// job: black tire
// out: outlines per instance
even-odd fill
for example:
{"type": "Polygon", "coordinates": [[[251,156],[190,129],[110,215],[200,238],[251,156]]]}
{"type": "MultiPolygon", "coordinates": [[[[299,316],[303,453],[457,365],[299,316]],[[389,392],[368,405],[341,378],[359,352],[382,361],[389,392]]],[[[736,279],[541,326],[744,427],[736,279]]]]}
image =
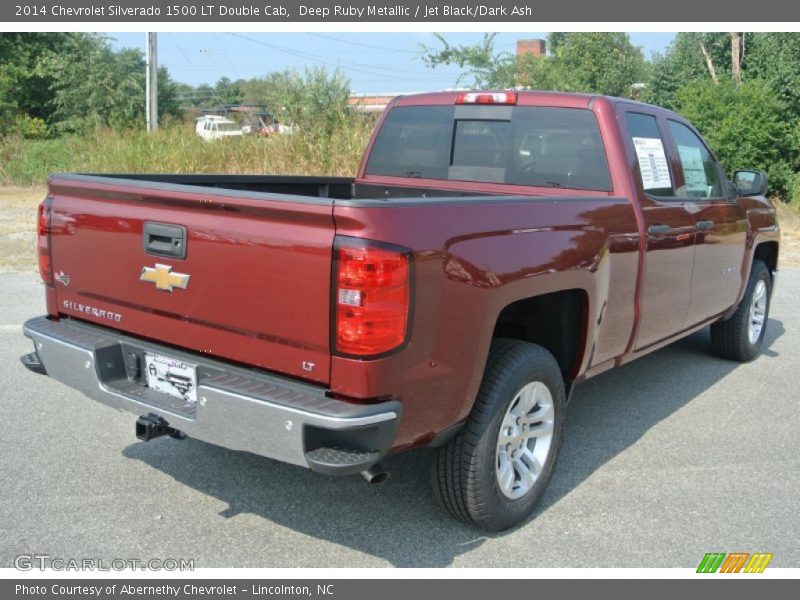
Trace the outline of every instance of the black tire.
{"type": "Polygon", "coordinates": [[[743,362],[751,361],[760,353],[767,326],[771,300],[772,284],[771,276],[767,267],[761,260],[754,259],[745,293],[736,311],[730,318],[713,324],[710,329],[711,333],[712,348],[715,354],[725,359],[743,362]],[[757,339],[751,341],[749,331],[751,318],[750,314],[754,293],[759,281],[763,281],[766,287],[766,308],[763,325],[757,339]]]}
{"type": "Polygon", "coordinates": [[[492,343],[483,378],[471,415],[463,428],[448,445],[435,449],[432,459],[432,482],[437,500],[456,518],[484,529],[495,531],[506,529],[527,518],[533,511],[548,483],[561,441],[566,400],[564,382],[557,362],[547,350],[534,344],[508,339],[496,339],[492,343]],[[532,382],[541,382],[546,386],[552,399],[553,415],[549,451],[534,482],[523,496],[512,500],[501,490],[496,469],[498,459],[497,448],[501,425],[507,411],[525,385],[532,382]]]}

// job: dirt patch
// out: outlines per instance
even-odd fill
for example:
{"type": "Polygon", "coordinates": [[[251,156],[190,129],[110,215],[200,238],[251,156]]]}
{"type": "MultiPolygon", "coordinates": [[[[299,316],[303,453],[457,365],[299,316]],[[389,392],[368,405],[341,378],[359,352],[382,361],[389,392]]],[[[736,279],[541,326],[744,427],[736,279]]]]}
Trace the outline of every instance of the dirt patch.
{"type": "Polygon", "coordinates": [[[788,206],[782,203],[776,203],[778,211],[780,227],[781,227],[781,241],[779,255],[779,267],[795,267],[800,266],[800,209],[788,206]]]}
{"type": "Polygon", "coordinates": [[[36,272],[37,268],[36,247],[36,226],[37,206],[46,195],[46,186],[23,187],[9,186],[0,186],[0,273],[17,272],[36,272]]]}

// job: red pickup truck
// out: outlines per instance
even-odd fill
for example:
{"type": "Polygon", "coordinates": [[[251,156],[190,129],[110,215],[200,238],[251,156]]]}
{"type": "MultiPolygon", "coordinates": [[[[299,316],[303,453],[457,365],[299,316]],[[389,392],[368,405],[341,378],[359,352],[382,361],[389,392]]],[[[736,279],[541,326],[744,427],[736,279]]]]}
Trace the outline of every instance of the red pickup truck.
{"type": "Polygon", "coordinates": [[[399,97],[383,112],[355,179],[270,176],[184,175],[53,175],[39,213],[38,254],[49,313],[24,324],[36,350],[21,359],[30,370],[49,375],[100,402],[137,414],[136,437],[184,436],[337,475],[361,473],[371,482],[387,477],[378,463],[385,455],[423,446],[433,447],[433,489],[454,516],[489,530],[504,529],[527,517],[547,484],[561,439],[567,400],[575,384],[710,325],[714,352],[731,360],[748,361],[757,355],[763,340],[777,267],[779,232],[762,171],[738,171],[731,182],[695,128],[676,113],[628,100],[588,95],[530,92],[452,92],[399,97]]]}

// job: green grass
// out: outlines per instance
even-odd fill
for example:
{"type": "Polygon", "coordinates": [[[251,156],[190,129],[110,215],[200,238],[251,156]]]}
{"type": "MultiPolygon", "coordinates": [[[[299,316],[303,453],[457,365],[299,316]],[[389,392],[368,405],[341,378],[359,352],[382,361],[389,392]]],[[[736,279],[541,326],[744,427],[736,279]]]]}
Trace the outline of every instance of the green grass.
{"type": "Polygon", "coordinates": [[[71,136],[48,140],[28,140],[10,137],[0,141],[0,182],[7,185],[31,185],[45,182],[49,173],[57,172],[215,173],[244,174],[267,174],[354,175],[369,137],[374,121],[369,118],[354,117],[327,137],[309,129],[290,135],[262,138],[251,135],[206,142],[196,136],[189,125],[174,125],[150,134],[139,130],[117,131],[102,129],[85,136],[71,136]]]}

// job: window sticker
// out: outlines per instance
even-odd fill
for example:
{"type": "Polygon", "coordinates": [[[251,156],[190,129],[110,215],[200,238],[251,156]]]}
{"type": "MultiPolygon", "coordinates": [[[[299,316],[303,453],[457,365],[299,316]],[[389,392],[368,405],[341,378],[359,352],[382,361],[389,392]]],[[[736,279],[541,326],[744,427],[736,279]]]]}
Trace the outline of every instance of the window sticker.
{"type": "Polygon", "coordinates": [[[672,184],[668,166],[663,145],[661,140],[656,138],[652,138],[632,137],[639,164],[643,186],[645,190],[655,189],[672,188],[672,184]]]}
{"type": "Polygon", "coordinates": [[[709,192],[709,185],[704,166],[702,154],[700,148],[693,146],[678,145],[677,147],[684,174],[685,184],[687,192],[701,192],[706,196],[709,192]]]}

